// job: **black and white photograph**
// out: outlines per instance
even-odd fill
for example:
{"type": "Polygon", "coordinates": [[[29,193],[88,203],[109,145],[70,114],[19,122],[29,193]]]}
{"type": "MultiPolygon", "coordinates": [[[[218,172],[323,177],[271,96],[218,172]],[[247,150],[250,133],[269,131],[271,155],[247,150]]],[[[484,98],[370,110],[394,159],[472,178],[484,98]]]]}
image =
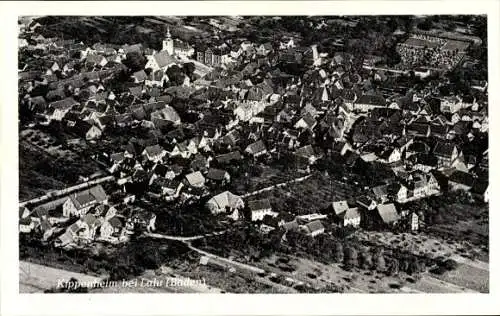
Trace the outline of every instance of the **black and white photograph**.
{"type": "Polygon", "coordinates": [[[378,14],[337,14],[333,11],[297,14],[178,15],[159,9],[156,14],[29,14],[17,16],[17,47],[6,47],[17,54],[17,79],[17,107],[9,105],[17,116],[17,129],[8,136],[17,139],[18,161],[18,198],[18,294],[135,294],[270,294],[357,294],[424,294],[490,294],[490,259],[489,94],[490,88],[489,61],[500,57],[489,55],[490,14],[397,14],[389,11],[378,14]]]}

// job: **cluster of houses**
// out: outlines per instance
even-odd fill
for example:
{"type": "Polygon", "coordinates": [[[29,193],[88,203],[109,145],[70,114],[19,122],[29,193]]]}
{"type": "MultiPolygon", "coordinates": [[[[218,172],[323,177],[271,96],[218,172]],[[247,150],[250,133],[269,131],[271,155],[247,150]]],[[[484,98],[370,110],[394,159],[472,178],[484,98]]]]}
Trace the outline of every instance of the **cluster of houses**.
{"type": "Polygon", "coordinates": [[[399,44],[397,51],[400,55],[402,59],[402,64],[410,69],[417,67],[423,67],[430,69],[438,70],[443,69],[448,70],[452,69],[462,60],[465,55],[465,51],[469,45],[468,41],[455,40],[424,34],[416,33],[411,35],[406,41],[399,44]]]}
{"type": "MultiPolygon", "coordinates": [[[[101,144],[110,130],[146,130],[146,136],[131,137],[118,148],[113,145],[93,156],[117,179],[115,185],[124,196],[119,206],[108,203],[107,195],[100,186],[69,196],[64,202],[61,218],[76,219],[57,240],[62,245],[84,240],[125,241],[136,223],[154,230],[155,213],[143,210],[134,212],[134,200],[137,192],[145,192],[148,199],[159,199],[168,203],[180,203],[207,198],[206,207],[213,215],[223,214],[235,220],[244,218],[261,223],[264,231],[280,227],[300,230],[311,236],[323,233],[326,214],[317,213],[291,219],[272,210],[269,200],[244,198],[230,192],[229,188],[236,175],[229,170],[244,161],[253,164],[278,161],[289,153],[298,171],[309,173],[320,159],[339,161],[348,169],[357,163],[384,165],[395,173],[393,178],[370,189],[351,206],[345,201],[332,202],[330,216],[340,226],[359,226],[367,213],[381,223],[391,225],[405,218],[411,229],[418,229],[418,215],[396,210],[394,203],[401,204],[443,192],[443,185],[436,179],[436,171],[449,181],[449,188],[474,192],[487,201],[488,182],[478,175],[487,170],[487,153],[470,147],[488,132],[487,102],[467,96],[443,97],[427,89],[406,88],[405,93],[377,91],[371,83],[380,79],[380,73],[354,67],[354,55],[343,52],[331,54],[320,51],[317,45],[302,47],[298,38],[283,38],[274,43],[253,43],[247,40],[198,48],[172,38],[168,31],[159,53],[139,44],[116,46],[98,43],[90,47],[74,41],[44,38],[30,26],[29,38],[20,39],[21,54],[29,54],[33,60],[19,66],[20,101],[45,122],[60,121],[71,132],[87,142],[101,144]],[[186,62],[195,62],[195,78],[186,77],[182,85],[168,87],[167,70],[174,65],[182,66],[186,62]],[[145,68],[131,74],[122,63],[130,52],[142,54],[148,59],[145,68]],[[110,89],[110,82],[123,71],[131,75],[125,91],[110,89]],[[292,71],[298,65],[307,69],[298,75],[292,71]],[[174,103],[182,99],[183,106],[174,103]]],[[[35,210],[22,215],[21,231],[28,231],[36,224],[25,224],[38,217],[38,225],[53,225],[35,210]]]]}
{"type": "Polygon", "coordinates": [[[20,232],[27,233],[36,230],[43,232],[43,240],[53,240],[55,245],[61,247],[69,247],[77,245],[85,245],[97,240],[113,243],[120,243],[129,240],[129,236],[136,230],[155,230],[156,215],[143,209],[127,207],[130,202],[130,196],[120,203],[110,203],[108,195],[100,184],[84,190],[73,193],[56,201],[42,204],[31,208],[27,206],[20,207],[20,232]]]}

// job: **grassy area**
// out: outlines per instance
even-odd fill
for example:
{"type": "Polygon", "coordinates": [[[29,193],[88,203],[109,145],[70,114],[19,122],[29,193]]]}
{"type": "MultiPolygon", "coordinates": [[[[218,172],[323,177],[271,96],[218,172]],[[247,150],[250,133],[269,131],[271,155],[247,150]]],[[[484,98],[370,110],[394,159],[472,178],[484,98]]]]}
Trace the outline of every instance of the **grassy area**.
{"type": "Polygon", "coordinates": [[[460,286],[474,290],[484,293],[489,293],[489,271],[481,269],[465,264],[460,264],[456,270],[446,272],[443,274],[434,276],[435,278],[460,286]]]}
{"type": "Polygon", "coordinates": [[[295,209],[297,214],[306,214],[326,208],[331,202],[340,200],[349,199],[360,193],[352,186],[348,185],[319,173],[315,173],[309,178],[300,182],[294,183],[252,196],[252,199],[256,199],[269,198],[275,210],[280,211],[293,212],[295,209]]]}
{"type": "Polygon", "coordinates": [[[20,200],[25,200],[42,195],[49,191],[62,188],[73,185],[80,181],[79,176],[88,176],[100,170],[99,166],[92,160],[77,155],[72,151],[65,149],[58,145],[56,140],[49,135],[40,131],[31,130],[21,134],[19,145],[19,196],[20,200]]]}

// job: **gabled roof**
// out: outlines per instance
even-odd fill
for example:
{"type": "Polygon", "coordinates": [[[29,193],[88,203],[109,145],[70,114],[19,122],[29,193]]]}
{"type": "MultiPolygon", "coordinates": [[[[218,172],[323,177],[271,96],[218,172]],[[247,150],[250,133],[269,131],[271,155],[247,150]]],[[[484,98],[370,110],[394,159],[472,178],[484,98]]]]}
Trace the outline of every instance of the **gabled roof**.
{"type": "Polygon", "coordinates": [[[309,233],[311,233],[319,231],[323,229],[324,229],[324,227],[321,221],[317,220],[315,221],[310,222],[305,225],[304,226],[309,233]]]}
{"type": "Polygon", "coordinates": [[[162,153],[163,149],[159,144],[155,144],[157,145],[148,146],[144,149],[149,156],[154,156],[158,155],[162,153]]]}
{"type": "Polygon", "coordinates": [[[55,109],[67,109],[79,104],[80,103],[76,101],[71,97],[69,97],[62,100],[53,102],[49,104],[49,106],[55,109]]]}
{"type": "Polygon", "coordinates": [[[388,185],[380,185],[372,188],[372,190],[375,196],[378,197],[386,196],[388,193],[388,185]]]}
{"type": "Polygon", "coordinates": [[[465,185],[471,188],[474,184],[475,179],[474,179],[473,175],[470,174],[459,170],[455,170],[451,176],[450,175],[449,181],[465,185]]]}
{"type": "Polygon", "coordinates": [[[140,70],[134,73],[133,73],[132,77],[134,77],[137,81],[141,82],[147,79],[147,75],[145,71],[144,70],[140,70]]]}
{"type": "Polygon", "coordinates": [[[171,64],[176,64],[177,62],[177,60],[173,57],[166,51],[162,51],[156,54],[152,57],[156,62],[160,68],[166,67],[167,66],[171,64]]]}
{"type": "Polygon", "coordinates": [[[302,157],[308,158],[316,156],[315,155],[315,153],[311,145],[307,145],[300,148],[299,148],[295,151],[295,155],[302,157]]]}
{"type": "Polygon", "coordinates": [[[267,199],[262,199],[258,200],[248,201],[248,206],[251,211],[255,211],[267,209],[271,209],[272,208],[269,200],[267,199]]]}
{"type": "Polygon", "coordinates": [[[347,210],[349,209],[349,207],[347,203],[348,202],[344,200],[342,201],[337,201],[332,203],[332,207],[336,215],[339,215],[343,213],[347,210]]]}
{"type": "Polygon", "coordinates": [[[200,171],[197,171],[186,175],[185,177],[190,185],[195,186],[202,184],[205,182],[205,178],[203,176],[200,171]]]}
{"type": "Polygon", "coordinates": [[[302,117],[301,119],[307,124],[309,128],[313,128],[316,123],[316,121],[313,116],[309,113],[305,113],[302,117]]]}
{"type": "Polygon", "coordinates": [[[123,50],[125,54],[133,52],[137,52],[138,53],[142,52],[143,48],[142,44],[136,44],[130,45],[126,44],[121,47],[123,50]]]}
{"type": "Polygon", "coordinates": [[[174,108],[170,106],[166,106],[165,108],[157,110],[157,111],[151,113],[151,119],[159,119],[169,121],[175,123],[180,123],[181,121],[179,114],[176,112],[174,108]]]}
{"type": "Polygon", "coordinates": [[[118,216],[114,216],[108,220],[108,222],[113,228],[118,229],[122,228],[123,227],[123,223],[121,219],[118,216]]]}
{"type": "Polygon", "coordinates": [[[395,208],[394,204],[390,203],[392,204],[382,204],[377,206],[377,210],[384,223],[389,224],[390,224],[398,220],[399,220],[400,216],[397,212],[396,208],[395,208]]]}
{"type": "Polygon", "coordinates": [[[258,141],[253,143],[247,146],[248,147],[244,150],[252,154],[260,153],[261,152],[266,151],[266,148],[262,140],[260,140],[258,141]]]}
{"type": "Polygon", "coordinates": [[[342,216],[345,219],[351,219],[358,218],[362,215],[361,214],[358,208],[356,207],[352,208],[350,208],[343,213],[342,216]]]}
{"type": "Polygon", "coordinates": [[[217,181],[225,180],[224,179],[227,173],[225,170],[218,169],[214,168],[210,168],[206,176],[206,178],[217,181]]]}
{"type": "Polygon", "coordinates": [[[107,195],[101,185],[96,186],[91,188],[77,193],[70,196],[70,198],[77,209],[79,209],[91,203],[99,203],[107,199],[107,195]]]}
{"type": "Polygon", "coordinates": [[[453,143],[445,142],[441,142],[441,141],[436,144],[436,145],[433,152],[436,155],[442,157],[447,157],[451,158],[452,155],[455,147],[456,147],[453,143]]]}
{"type": "Polygon", "coordinates": [[[355,103],[360,104],[366,104],[378,106],[384,106],[386,105],[386,101],[384,97],[375,95],[364,94],[366,95],[362,95],[355,103]]]}
{"type": "Polygon", "coordinates": [[[214,158],[220,163],[228,163],[234,160],[235,161],[241,160],[242,158],[242,156],[240,152],[239,151],[235,151],[228,153],[219,155],[214,158]]]}
{"type": "Polygon", "coordinates": [[[212,197],[207,203],[211,202],[216,204],[220,209],[224,209],[227,207],[226,206],[233,209],[234,208],[238,208],[243,206],[243,200],[238,196],[228,191],[226,191],[212,197]]]}

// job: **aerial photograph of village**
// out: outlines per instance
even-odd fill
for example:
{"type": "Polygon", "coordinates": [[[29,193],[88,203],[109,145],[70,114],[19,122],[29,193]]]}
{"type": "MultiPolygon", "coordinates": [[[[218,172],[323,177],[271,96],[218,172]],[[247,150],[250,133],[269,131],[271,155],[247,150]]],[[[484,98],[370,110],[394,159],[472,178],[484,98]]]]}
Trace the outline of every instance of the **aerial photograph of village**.
{"type": "Polygon", "coordinates": [[[351,15],[347,16],[18,16],[19,268],[19,293],[489,293],[488,58],[487,17],[483,15],[351,15]]]}

